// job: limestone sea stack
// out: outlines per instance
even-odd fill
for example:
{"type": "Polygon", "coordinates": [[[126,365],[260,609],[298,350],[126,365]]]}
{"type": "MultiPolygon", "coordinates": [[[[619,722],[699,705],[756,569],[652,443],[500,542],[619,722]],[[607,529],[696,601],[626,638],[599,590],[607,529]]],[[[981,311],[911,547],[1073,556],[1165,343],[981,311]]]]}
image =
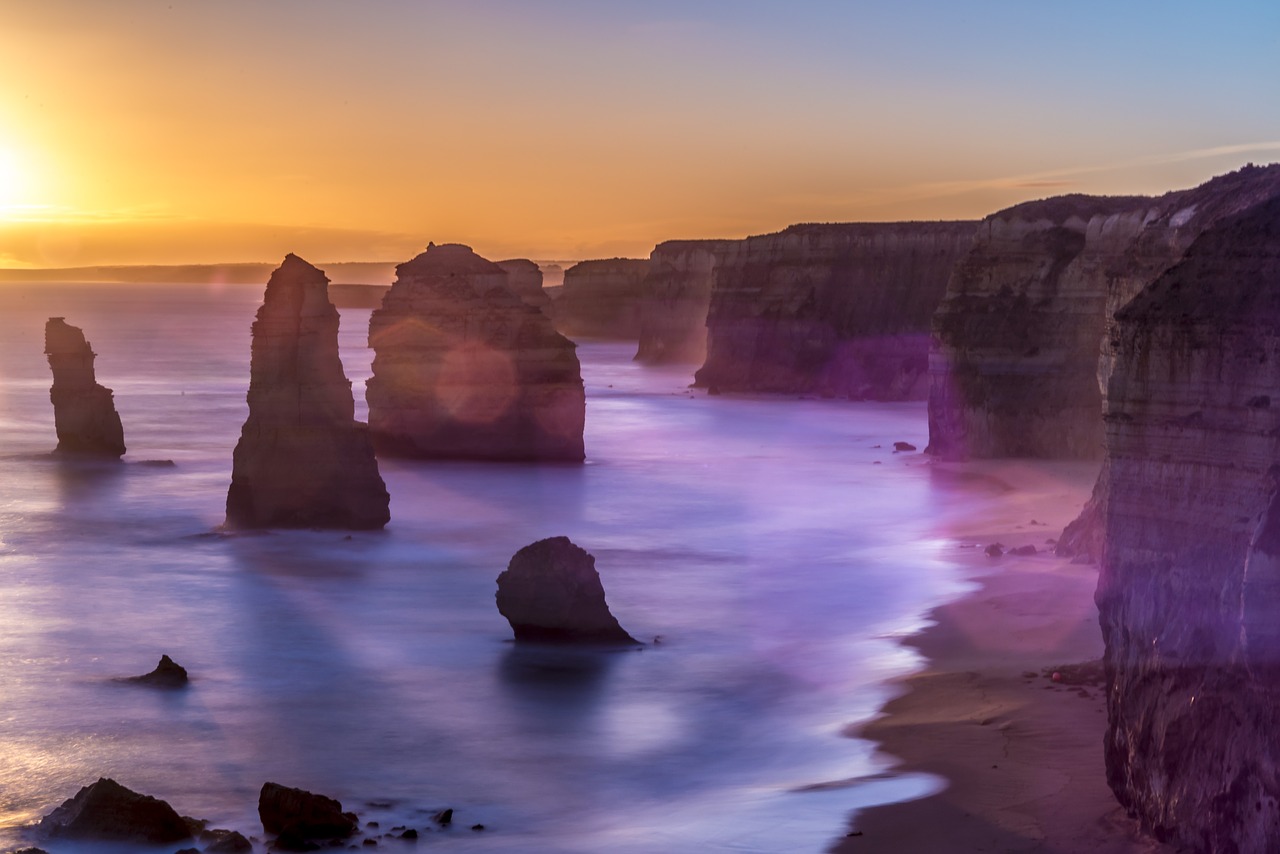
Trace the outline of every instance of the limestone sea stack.
{"type": "Polygon", "coordinates": [[[567,269],[564,274],[563,284],[552,310],[556,329],[571,339],[592,338],[637,341],[640,331],[640,314],[649,262],[645,259],[614,258],[583,261],[567,269]]]}
{"type": "Polygon", "coordinates": [[[507,272],[463,245],[431,245],[424,253],[397,267],[397,279],[370,321],[369,341],[376,354],[367,390],[371,428],[379,453],[415,458],[582,462],[585,397],[575,345],[556,331],[549,319],[510,290],[507,272]]]}
{"type": "Polygon", "coordinates": [[[981,224],[970,252],[958,265],[933,320],[934,344],[930,355],[929,452],[946,459],[1017,457],[1096,459],[1102,456],[1102,394],[1110,368],[1102,347],[1114,313],[1180,259],[1195,238],[1222,219],[1280,193],[1280,166],[1249,167],[1194,188],[1154,198],[1070,195],[1021,204],[989,216],[981,224]]]}
{"type": "Polygon", "coordinates": [[[638,643],[619,624],[609,610],[593,556],[567,538],[560,536],[537,541],[519,550],[512,558],[507,569],[498,576],[496,600],[499,612],[510,622],[517,641],[628,644],[638,643]]]}
{"type": "Polygon", "coordinates": [[[731,243],[719,257],[707,319],[707,356],[695,384],[722,391],[804,393],[874,400],[923,399],[926,393],[930,319],[947,286],[953,266],[971,246],[977,224],[973,222],[910,222],[801,225],[731,243]]]}
{"type": "Polygon", "coordinates": [[[1179,850],[1259,852],[1275,850],[1280,827],[1280,534],[1280,199],[1272,199],[1220,221],[1191,244],[1182,260],[1118,312],[1109,347],[1113,362],[1105,410],[1107,464],[1100,490],[1104,533],[1097,601],[1106,649],[1108,727],[1104,742],[1108,779],[1120,802],[1161,838],[1179,845],[1179,850]]]}
{"type": "Polygon", "coordinates": [[[47,321],[45,329],[45,352],[54,377],[50,396],[54,409],[55,427],[58,440],[57,453],[119,458],[125,453],[122,425],[114,404],[112,390],[97,383],[94,366],[96,356],[81,330],[66,323],[63,317],[54,317],[47,321]]]}
{"type": "Polygon", "coordinates": [[[727,240],[680,240],[661,243],[651,253],[648,270],[640,298],[640,325],[638,346],[635,360],[649,364],[685,364],[701,365],[706,356],[706,323],[717,266],[725,251],[737,241],[727,240]]]}
{"type": "Polygon", "coordinates": [[[507,275],[507,283],[509,288],[526,303],[546,313],[551,301],[543,289],[543,272],[536,263],[527,259],[513,259],[495,262],[507,275]]]}
{"type": "Polygon", "coordinates": [[[366,425],[355,420],[351,386],[342,369],[338,349],[339,314],[327,296],[328,279],[323,272],[291,253],[270,277],[252,332],[251,378],[248,396],[249,414],[234,452],[232,479],[227,499],[227,526],[235,528],[331,528],[360,530],[381,528],[389,521],[389,497],[379,471],[366,425]]]}

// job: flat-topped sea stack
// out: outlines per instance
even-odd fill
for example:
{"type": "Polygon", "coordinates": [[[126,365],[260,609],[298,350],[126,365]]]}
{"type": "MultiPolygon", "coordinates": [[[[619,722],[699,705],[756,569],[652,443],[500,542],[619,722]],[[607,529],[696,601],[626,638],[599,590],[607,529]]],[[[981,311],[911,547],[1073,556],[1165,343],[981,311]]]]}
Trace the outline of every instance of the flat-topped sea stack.
{"type": "Polygon", "coordinates": [[[328,280],[324,273],[291,253],[271,276],[252,331],[251,379],[247,397],[250,412],[234,452],[232,479],[227,499],[227,526],[233,528],[331,528],[360,530],[381,528],[389,521],[389,496],[381,478],[366,425],[355,420],[351,385],[344,373],[338,350],[339,315],[327,295],[328,280]]]}
{"type": "Polygon", "coordinates": [[[612,259],[583,261],[565,270],[562,287],[553,305],[552,312],[557,330],[572,339],[591,338],[622,340],[637,340],[639,336],[641,305],[649,263],[648,259],[612,259]]]}
{"type": "Polygon", "coordinates": [[[1104,528],[1101,568],[1096,596],[1106,648],[1108,727],[1104,743],[1109,782],[1122,804],[1160,837],[1187,851],[1273,852],[1280,835],[1280,546],[1280,198],[1274,198],[1222,220],[1192,243],[1184,258],[1118,312],[1109,344],[1113,363],[1105,409],[1107,463],[1099,490],[1104,528]]]}
{"type": "Polygon", "coordinates": [[[636,360],[651,364],[683,363],[701,365],[706,356],[706,323],[717,266],[721,257],[736,240],[678,240],[661,243],[651,253],[648,271],[640,299],[640,329],[636,360]]]}
{"type": "Polygon", "coordinates": [[[424,253],[397,267],[397,279],[370,321],[369,341],[376,354],[367,390],[371,428],[379,453],[415,458],[582,462],[585,397],[575,345],[555,330],[549,318],[510,290],[507,272],[461,245],[432,245],[424,253]]]}
{"type": "Polygon", "coordinates": [[[94,366],[96,356],[81,330],[66,323],[63,317],[54,317],[47,321],[45,329],[45,351],[53,376],[50,398],[54,408],[55,427],[58,440],[57,453],[118,458],[126,452],[121,421],[115,408],[112,390],[97,383],[94,366]]]}
{"type": "Polygon", "coordinates": [[[545,313],[551,301],[543,288],[543,272],[536,263],[527,259],[512,259],[495,262],[507,275],[507,286],[527,303],[545,313]]]}
{"type": "Polygon", "coordinates": [[[695,384],[723,391],[814,394],[872,400],[923,399],[926,393],[930,319],[945,290],[953,267],[972,244],[976,222],[910,222],[795,225],[781,232],[732,242],[719,257],[707,320],[707,355],[695,384]]]}
{"type": "Polygon", "coordinates": [[[1154,198],[1069,195],[1018,205],[990,216],[981,223],[972,251],[958,265],[933,321],[934,345],[930,355],[929,452],[946,459],[1009,457],[1096,459],[1102,456],[1102,393],[1111,366],[1102,346],[1114,312],[1178,261],[1195,238],[1223,218],[1280,193],[1280,166],[1249,167],[1194,188],[1154,198]]]}

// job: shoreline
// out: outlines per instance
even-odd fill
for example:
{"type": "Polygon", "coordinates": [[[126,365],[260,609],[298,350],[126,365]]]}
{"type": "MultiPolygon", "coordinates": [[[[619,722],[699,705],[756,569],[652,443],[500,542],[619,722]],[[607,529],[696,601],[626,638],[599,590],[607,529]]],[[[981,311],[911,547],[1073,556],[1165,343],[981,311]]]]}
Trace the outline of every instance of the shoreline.
{"type": "Polygon", "coordinates": [[[1173,850],[1141,834],[1107,787],[1101,743],[1106,723],[1105,696],[1098,680],[1064,669],[1065,678],[1056,684],[1049,676],[1057,668],[1101,659],[1103,646],[1092,597],[1098,568],[1054,556],[1045,540],[1057,537],[1087,499],[1097,465],[1011,460],[932,464],[939,476],[980,479],[1000,485],[1004,492],[963,517],[946,521],[941,535],[953,543],[955,559],[979,588],[929,612],[930,626],[902,641],[925,657],[925,668],[898,681],[904,692],[887,703],[875,719],[847,733],[874,742],[895,773],[924,772],[943,778],[946,788],[925,798],[869,808],[852,815],[844,836],[829,849],[833,854],[866,854],[870,852],[1090,852],[1094,854],[1156,854],[1173,850]],[[982,549],[995,541],[1010,547],[1036,545],[1037,555],[988,557],[982,549]]]}

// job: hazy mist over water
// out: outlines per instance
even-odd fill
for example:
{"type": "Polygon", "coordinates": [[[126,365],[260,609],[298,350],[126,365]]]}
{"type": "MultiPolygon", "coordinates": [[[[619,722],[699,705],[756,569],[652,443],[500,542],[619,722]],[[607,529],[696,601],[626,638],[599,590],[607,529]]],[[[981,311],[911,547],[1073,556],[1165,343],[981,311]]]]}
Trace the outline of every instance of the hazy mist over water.
{"type": "MultiPolygon", "coordinates": [[[[937,520],[972,496],[944,491],[922,466],[887,451],[897,439],[925,445],[925,405],[690,397],[689,370],[642,368],[629,361],[635,345],[589,344],[579,348],[588,397],[585,467],[379,461],[392,498],[392,522],[382,533],[286,532],[228,538],[210,534],[223,518],[233,448],[246,413],[250,328],[263,287],[41,285],[0,287],[0,845],[17,844],[19,830],[101,775],[168,801],[183,813],[259,836],[256,793],[266,779],[325,793],[382,825],[426,826],[437,809],[454,807],[456,828],[423,841],[445,851],[819,851],[840,834],[850,809],[928,791],[931,779],[903,776],[812,793],[794,789],[881,772],[869,744],[841,736],[845,726],[873,715],[889,694],[884,682],[915,662],[892,639],[919,627],[922,612],[959,591],[958,570],[943,559],[937,520]],[[633,636],[662,643],[621,653],[516,648],[494,604],[495,579],[517,548],[562,533],[595,555],[613,614],[633,636]],[[42,328],[50,315],[82,328],[97,353],[98,381],[114,390],[129,452],[122,464],[72,464],[41,456],[56,446],[42,328]],[[110,681],[150,670],[164,652],[189,669],[194,681],[186,691],[160,692],[110,681]]],[[[369,310],[343,311],[341,350],[362,420],[371,352],[364,348],[369,310]]],[[[50,850],[106,852],[109,846],[56,844],[50,850]]]]}

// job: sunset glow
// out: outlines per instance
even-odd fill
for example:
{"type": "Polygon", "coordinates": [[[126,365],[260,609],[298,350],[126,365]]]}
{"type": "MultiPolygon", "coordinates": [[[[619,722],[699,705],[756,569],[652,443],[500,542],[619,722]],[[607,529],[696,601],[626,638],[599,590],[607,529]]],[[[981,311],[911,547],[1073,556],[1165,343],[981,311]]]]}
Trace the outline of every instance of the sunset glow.
{"type": "Polygon", "coordinates": [[[683,3],[610,4],[489,2],[200,4],[9,2],[0,36],[0,125],[21,133],[21,147],[0,142],[0,255],[20,264],[272,260],[293,249],[317,259],[404,259],[431,240],[468,242],[490,257],[572,258],[645,255],[658,240],[767,233],[793,222],[965,218],[1058,192],[1135,193],[1193,185],[1249,161],[1277,157],[1280,117],[1262,108],[1267,82],[1280,78],[1280,59],[1267,37],[1280,26],[1280,9],[1249,2],[1170,14],[1159,4],[1084,4],[1067,17],[1033,4],[997,3],[974,8],[923,1],[892,9],[861,4],[683,3]],[[45,165],[38,187],[29,181],[28,149],[45,165]],[[79,247],[46,258],[39,246],[79,247]]]}

